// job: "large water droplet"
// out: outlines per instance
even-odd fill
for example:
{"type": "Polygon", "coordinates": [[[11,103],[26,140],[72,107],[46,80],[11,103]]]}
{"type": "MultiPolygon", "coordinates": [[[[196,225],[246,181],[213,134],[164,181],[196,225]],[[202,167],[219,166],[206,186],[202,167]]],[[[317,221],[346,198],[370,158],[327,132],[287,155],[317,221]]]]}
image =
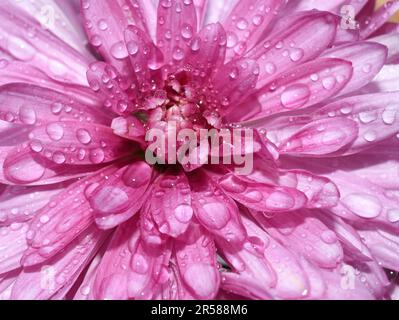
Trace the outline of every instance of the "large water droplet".
{"type": "Polygon", "coordinates": [[[128,57],[128,52],[125,43],[122,41],[115,43],[111,48],[111,55],[116,59],[124,59],[128,57]]]}
{"type": "Polygon", "coordinates": [[[31,60],[33,59],[36,53],[36,52],[35,48],[22,39],[11,36],[12,37],[9,37],[8,49],[12,55],[16,58],[20,60],[26,61],[31,60]]]}
{"type": "Polygon", "coordinates": [[[303,106],[309,101],[310,95],[311,94],[309,89],[307,85],[301,84],[295,84],[285,89],[281,96],[281,102],[284,107],[288,109],[295,109],[299,108],[303,106]]]}
{"type": "Polygon", "coordinates": [[[132,269],[136,272],[140,274],[146,274],[149,268],[149,264],[147,260],[143,255],[139,254],[135,254],[132,259],[131,264],[132,269]]]}
{"type": "Polygon", "coordinates": [[[83,129],[78,129],[76,133],[77,139],[78,139],[80,143],[85,144],[85,145],[90,143],[92,139],[90,134],[87,130],[83,129]]]}
{"type": "Polygon", "coordinates": [[[388,106],[384,111],[382,115],[383,122],[388,125],[393,125],[396,120],[397,113],[398,107],[397,107],[393,105],[392,106],[388,106]]]}
{"type": "Polygon", "coordinates": [[[108,186],[102,188],[92,196],[90,202],[93,209],[104,214],[112,214],[120,212],[122,210],[124,210],[129,200],[129,198],[126,192],[120,188],[108,186]]]}
{"type": "Polygon", "coordinates": [[[22,159],[8,167],[5,168],[6,173],[12,178],[18,181],[24,182],[28,183],[37,181],[43,176],[45,172],[45,168],[40,164],[35,161],[31,157],[27,157],[22,159]]]}
{"type": "Polygon", "coordinates": [[[289,55],[291,60],[295,62],[296,62],[302,59],[304,55],[304,53],[303,49],[299,48],[295,48],[290,51],[290,55],[289,55]]]}
{"type": "Polygon", "coordinates": [[[19,117],[22,123],[29,125],[32,125],[36,123],[36,114],[34,109],[30,106],[21,106],[19,113],[19,117]]]}
{"type": "Polygon", "coordinates": [[[248,26],[248,22],[245,18],[241,18],[237,20],[236,27],[240,30],[245,30],[248,26]]]}
{"type": "Polygon", "coordinates": [[[202,210],[199,211],[198,217],[203,225],[211,229],[215,229],[219,230],[226,226],[230,218],[230,213],[227,207],[223,204],[218,202],[212,203],[207,203],[203,205],[202,210]]]}
{"type": "Polygon", "coordinates": [[[127,44],[127,49],[129,54],[131,55],[135,55],[137,54],[139,50],[139,46],[137,42],[135,41],[129,41],[127,44]]]}
{"type": "Polygon", "coordinates": [[[177,220],[183,223],[186,223],[190,221],[192,217],[193,213],[193,208],[192,210],[191,206],[184,204],[180,204],[182,205],[177,206],[174,211],[174,214],[177,220]]]}
{"type": "Polygon", "coordinates": [[[392,209],[387,212],[388,220],[392,223],[394,223],[399,222],[399,209],[392,209]]]}
{"type": "Polygon", "coordinates": [[[337,242],[338,240],[336,234],[331,230],[325,230],[327,231],[323,231],[321,235],[321,238],[325,243],[329,244],[333,244],[337,242]]]}
{"type": "Polygon", "coordinates": [[[271,210],[285,210],[289,209],[293,207],[295,203],[294,199],[288,194],[283,192],[277,191],[275,191],[267,198],[266,203],[266,207],[271,210]]]}
{"type": "Polygon", "coordinates": [[[103,162],[105,158],[105,156],[104,151],[100,148],[96,148],[98,149],[91,150],[90,153],[89,157],[91,162],[95,164],[99,164],[103,162]]]}
{"type": "Polygon", "coordinates": [[[64,135],[64,130],[62,126],[60,124],[56,123],[52,123],[47,125],[46,130],[47,133],[50,138],[55,141],[58,141],[62,139],[64,135]]]}
{"type": "Polygon", "coordinates": [[[375,197],[370,195],[362,194],[352,194],[347,196],[342,200],[345,206],[357,215],[363,218],[374,218],[380,215],[382,209],[380,201],[375,197]]]}

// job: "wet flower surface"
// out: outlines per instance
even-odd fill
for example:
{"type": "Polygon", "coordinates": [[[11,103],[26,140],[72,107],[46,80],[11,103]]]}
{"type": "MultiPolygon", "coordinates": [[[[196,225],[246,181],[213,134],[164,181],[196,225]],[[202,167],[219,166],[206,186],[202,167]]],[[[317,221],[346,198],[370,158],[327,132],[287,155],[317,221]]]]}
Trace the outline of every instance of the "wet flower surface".
{"type": "Polygon", "coordinates": [[[0,298],[5,299],[388,299],[398,297],[396,278],[399,260],[399,27],[388,20],[399,10],[399,1],[388,2],[375,12],[375,0],[291,0],[148,0],[16,1],[2,0],[0,4],[0,298]],[[251,143],[217,143],[217,156],[199,143],[212,143],[200,134],[205,130],[234,135],[235,130],[251,131],[251,143]],[[164,134],[165,146],[151,150],[156,163],[148,162],[149,136],[155,130],[164,134]],[[249,173],[238,172],[248,163],[225,162],[226,153],[252,162],[249,173]],[[191,144],[196,152],[184,155],[187,162],[172,161],[179,157],[178,148],[191,144]]]}

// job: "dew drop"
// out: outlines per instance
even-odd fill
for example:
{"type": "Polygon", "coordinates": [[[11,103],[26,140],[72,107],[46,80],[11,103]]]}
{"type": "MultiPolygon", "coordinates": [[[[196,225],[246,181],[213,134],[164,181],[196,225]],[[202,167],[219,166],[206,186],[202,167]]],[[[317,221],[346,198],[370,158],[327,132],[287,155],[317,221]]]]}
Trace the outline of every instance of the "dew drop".
{"type": "Polygon", "coordinates": [[[48,135],[52,140],[57,141],[61,140],[63,138],[64,134],[64,130],[62,126],[60,124],[56,123],[51,123],[46,126],[46,131],[48,135]]]}
{"type": "Polygon", "coordinates": [[[124,59],[128,57],[128,52],[124,42],[122,41],[115,43],[111,48],[111,55],[116,59],[120,59],[118,60],[124,59]]]}
{"type": "Polygon", "coordinates": [[[22,106],[20,109],[19,113],[19,117],[22,123],[29,125],[32,125],[36,123],[36,113],[34,109],[30,106],[22,106]]]}
{"type": "Polygon", "coordinates": [[[192,210],[191,206],[184,204],[180,204],[182,205],[177,206],[174,211],[174,214],[177,220],[183,223],[186,223],[190,221],[192,217],[193,213],[193,208],[192,210]]]}
{"type": "Polygon", "coordinates": [[[99,164],[103,162],[105,158],[105,156],[104,151],[100,148],[96,148],[98,149],[91,150],[90,153],[89,157],[91,162],[95,164],[99,164]]]}
{"type": "Polygon", "coordinates": [[[350,194],[342,200],[345,206],[358,216],[364,218],[374,218],[379,216],[382,209],[380,201],[375,197],[370,195],[362,194],[350,194]]]}
{"type": "Polygon", "coordinates": [[[307,85],[301,84],[295,84],[285,89],[281,96],[281,102],[284,107],[288,109],[296,109],[302,107],[309,101],[310,95],[311,94],[309,89],[307,85]]]}
{"type": "Polygon", "coordinates": [[[392,209],[387,212],[388,220],[392,223],[394,223],[399,222],[399,209],[392,209]]]}

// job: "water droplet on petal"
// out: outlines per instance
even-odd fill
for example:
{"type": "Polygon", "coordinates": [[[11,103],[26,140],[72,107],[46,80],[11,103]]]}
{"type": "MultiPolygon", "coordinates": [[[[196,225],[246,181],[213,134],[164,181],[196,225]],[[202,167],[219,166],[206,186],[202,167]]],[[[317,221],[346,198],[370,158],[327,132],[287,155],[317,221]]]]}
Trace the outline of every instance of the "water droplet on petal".
{"type": "Polygon", "coordinates": [[[62,126],[60,124],[56,123],[52,123],[47,125],[46,130],[47,133],[50,138],[55,141],[58,141],[62,139],[64,135],[64,130],[62,126]]]}
{"type": "Polygon", "coordinates": [[[52,159],[53,157],[53,161],[58,164],[62,164],[65,163],[66,159],[64,153],[58,151],[54,153],[52,159]]]}
{"type": "Polygon", "coordinates": [[[149,268],[149,265],[146,258],[143,255],[139,254],[135,254],[132,259],[131,266],[134,271],[140,274],[146,274],[149,268]]]}
{"type": "Polygon", "coordinates": [[[248,22],[245,18],[241,18],[237,21],[236,25],[239,30],[245,30],[248,26],[248,22]]]}
{"type": "Polygon", "coordinates": [[[392,209],[390,210],[389,210],[387,214],[388,218],[388,220],[392,223],[394,223],[399,222],[399,209],[392,209]]]}
{"type": "Polygon", "coordinates": [[[183,223],[186,223],[190,221],[192,217],[193,213],[193,210],[191,206],[185,204],[181,204],[175,208],[174,213],[176,217],[177,220],[183,223]]]}
{"type": "Polygon", "coordinates": [[[266,206],[268,209],[275,210],[285,210],[289,209],[293,207],[295,203],[294,199],[289,194],[282,192],[278,191],[274,191],[267,199],[266,202],[266,206]]]}
{"type": "Polygon", "coordinates": [[[105,158],[104,151],[100,148],[96,148],[98,149],[91,150],[90,153],[89,157],[91,162],[95,164],[99,164],[103,162],[105,158]]]}
{"type": "Polygon", "coordinates": [[[323,231],[321,235],[321,238],[325,243],[329,244],[333,244],[337,242],[338,240],[336,234],[331,230],[325,230],[327,231],[323,231]]]}
{"type": "Polygon", "coordinates": [[[374,218],[379,216],[382,210],[381,202],[375,197],[370,195],[364,194],[350,194],[342,200],[345,206],[358,216],[364,218],[374,218]]]}
{"type": "Polygon", "coordinates": [[[290,53],[290,59],[295,62],[296,62],[302,59],[304,55],[304,51],[300,48],[294,48],[296,49],[292,49],[290,53]]]}
{"type": "Polygon", "coordinates": [[[22,123],[29,125],[32,125],[36,123],[36,113],[34,109],[30,106],[21,106],[20,110],[19,111],[19,117],[22,123]]]}
{"type": "Polygon", "coordinates": [[[35,161],[32,158],[28,157],[26,158],[21,158],[18,162],[14,163],[8,167],[5,168],[6,173],[12,178],[18,181],[29,183],[30,182],[34,182],[38,180],[43,176],[45,172],[45,168],[40,164],[35,161]]]}
{"type": "Polygon", "coordinates": [[[284,107],[288,109],[295,109],[299,108],[303,106],[309,101],[310,95],[311,94],[309,89],[307,85],[301,84],[295,84],[285,89],[281,96],[281,102],[284,107]]]}
{"type": "Polygon", "coordinates": [[[120,59],[118,60],[124,59],[128,57],[128,52],[125,43],[122,41],[115,43],[111,48],[111,55],[116,59],[120,59]]]}
{"type": "Polygon", "coordinates": [[[334,88],[336,84],[336,80],[335,77],[331,76],[329,77],[328,77],[322,80],[322,84],[323,86],[326,90],[330,90],[334,88]]]}
{"type": "Polygon", "coordinates": [[[137,54],[139,50],[139,46],[137,42],[135,41],[129,41],[127,44],[127,49],[129,54],[131,55],[135,55],[137,54]]]}
{"type": "Polygon", "coordinates": [[[215,202],[213,203],[207,203],[203,205],[202,210],[199,211],[198,217],[202,224],[211,229],[215,229],[219,230],[226,226],[230,218],[230,213],[227,207],[221,203],[215,202]]]}
{"type": "Polygon", "coordinates": [[[76,134],[79,141],[80,142],[85,145],[90,143],[92,139],[90,134],[87,130],[83,129],[78,129],[76,134]]]}

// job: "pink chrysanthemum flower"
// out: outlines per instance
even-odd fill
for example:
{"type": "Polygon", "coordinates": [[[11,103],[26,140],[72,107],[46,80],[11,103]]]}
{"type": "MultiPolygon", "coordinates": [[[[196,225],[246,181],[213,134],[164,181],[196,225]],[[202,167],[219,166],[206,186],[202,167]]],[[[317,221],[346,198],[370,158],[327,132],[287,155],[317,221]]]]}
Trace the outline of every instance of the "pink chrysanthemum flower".
{"type": "MultiPolygon", "coordinates": [[[[95,0],[69,1],[58,0],[17,1],[1,0],[0,11],[0,296],[5,299],[387,299],[399,296],[394,280],[399,264],[399,93],[399,28],[387,20],[399,9],[399,2],[390,2],[375,12],[375,0],[217,0],[95,0]],[[251,155],[254,167],[245,175],[237,173],[238,164],[206,164],[211,155],[202,149],[198,153],[198,163],[172,164],[173,151],[163,157],[157,148],[153,154],[165,164],[149,164],[145,156],[149,146],[146,136],[153,129],[161,130],[169,137],[171,121],[178,133],[187,128],[197,134],[203,129],[230,132],[240,127],[253,132],[253,145],[240,155],[251,155]]],[[[230,156],[239,151],[231,144],[230,156]]]]}

